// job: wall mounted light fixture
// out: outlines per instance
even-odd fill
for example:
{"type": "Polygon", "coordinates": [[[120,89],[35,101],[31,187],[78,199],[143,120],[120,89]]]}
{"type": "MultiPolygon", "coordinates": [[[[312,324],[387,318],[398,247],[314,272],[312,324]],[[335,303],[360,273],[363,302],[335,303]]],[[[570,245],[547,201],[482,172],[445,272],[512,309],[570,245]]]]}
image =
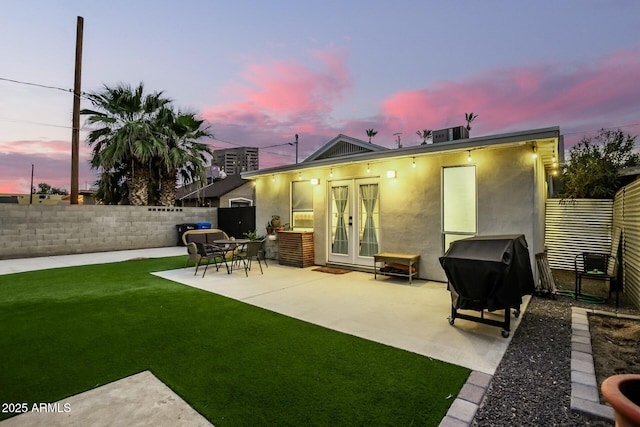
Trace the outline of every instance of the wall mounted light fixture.
{"type": "Polygon", "coordinates": [[[413,156],[412,163],[412,167],[415,168],[416,168],[415,156],[414,158],[413,156]]]}
{"type": "Polygon", "coordinates": [[[467,161],[470,162],[472,161],[471,150],[468,150],[468,152],[467,161]]]}
{"type": "Polygon", "coordinates": [[[370,166],[371,165],[367,164],[367,168],[366,172],[369,173],[370,173],[370,166]]]}
{"type": "Polygon", "coordinates": [[[334,169],[330,168],[330,172],[329,176],[332,177],[333,177],[333,170],[334,169]]]}
{"type": "Polygon", "coordinates": [[[532,157],[533,159],[537,159],[538,155],[537,152],[537,148],[534,144],[532,147],[532,157]]]}

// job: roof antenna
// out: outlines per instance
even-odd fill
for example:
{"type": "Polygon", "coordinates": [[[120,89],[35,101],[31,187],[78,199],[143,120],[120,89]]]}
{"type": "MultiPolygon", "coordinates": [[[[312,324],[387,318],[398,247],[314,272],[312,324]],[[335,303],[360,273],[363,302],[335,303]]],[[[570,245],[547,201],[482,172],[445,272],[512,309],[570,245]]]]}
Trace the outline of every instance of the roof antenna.
{"type": "Polygon", "coordinates": [[[400,135],[403,133],[400,132],[392,134],[397,137],[396,141],[398,145],[398,148],[402,148],[401,140],[400,135]]]}

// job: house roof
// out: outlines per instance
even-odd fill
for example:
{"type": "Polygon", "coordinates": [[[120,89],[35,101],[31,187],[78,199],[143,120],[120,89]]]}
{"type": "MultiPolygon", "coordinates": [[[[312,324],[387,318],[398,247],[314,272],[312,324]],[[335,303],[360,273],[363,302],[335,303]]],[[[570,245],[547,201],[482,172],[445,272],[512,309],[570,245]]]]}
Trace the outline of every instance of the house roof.
{"type": "Polygon", "coordinates": [[[562,164],[564,154],[563,139],[558,126],[510,133],[483,136],[472,138],[392,149],[377,149],[369,151],[357,151],[339,156],[324,157],[322,153],[331,152],[331,147],[338,145],[339,141],[350,142],[360,142],[370,147],[369,143],[342,135],[335,138],[330,141],[303,162],[253,171],[243,172],[241,177],[250,179],[273,174],[356,162],[370,162],[405,157],[413,157],[419,155],[439,154],[460,152],[494,148],[504,148],[530,144],[535,145],[539,156],[546,168],[551,168],[555,157],[557,162],[562,164]]]}
{"type": "Polygon", "coordinates": [[[350,155],[390,150],[388,148],[377,145],[355,138],[342,134],[340,134],[329,141],[304,160],[302,163],[325,159],[330,159],[350,155]]]}
{"type": "Polygon", "coordinates": [[[196,190],[189,191],[185,188],[178,188],[176,196],[176,200],[186,200],[202,198],[218,198],[227,193],[241,186],[249,181],[236,174],[237,175],[229,175],[223,179],[214,181],[210,184],[196,190]]]}

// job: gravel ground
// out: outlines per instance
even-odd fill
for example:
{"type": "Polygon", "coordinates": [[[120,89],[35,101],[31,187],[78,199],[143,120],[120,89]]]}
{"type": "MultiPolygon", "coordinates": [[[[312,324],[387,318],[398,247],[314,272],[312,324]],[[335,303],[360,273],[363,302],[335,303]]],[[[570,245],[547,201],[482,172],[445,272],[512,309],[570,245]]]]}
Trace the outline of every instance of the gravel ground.
{"type": "MultiPolygon", "coordinates": [[[[613,422],[602,420],[570,409],[571,384],[570,371],[571,345],[571,307],[575,305],[594,309],[593,304],[577,302],[566,296],[560,296],[555,300],[533,296],[531,301],[496,372],[483,402],[474,419],[473,426],[614,426],[613,422]]],[[[627,300],[622,299],[620,312],[637,312],[627,300]]],[[[565,273],[553,271],[561,290],[565,273]]],[[[615,307],[609,302],[595,308],[614,311],[615,307]]],[[[584,292],[596,294],[601,293],[596,286],[592,290],[586,286],[584,292]]],[[[567,276],[568,283],[564,288],[571,289],[572,274],[567,276]]]]}

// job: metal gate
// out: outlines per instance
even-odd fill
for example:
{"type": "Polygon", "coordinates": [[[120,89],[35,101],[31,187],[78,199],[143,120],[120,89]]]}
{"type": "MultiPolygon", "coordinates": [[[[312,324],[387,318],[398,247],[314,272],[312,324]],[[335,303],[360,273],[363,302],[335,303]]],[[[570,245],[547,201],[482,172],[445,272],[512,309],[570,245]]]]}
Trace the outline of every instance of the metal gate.
{"type": "Polygon", "coordinates": [[[245,233],[256,230],[256,215],[255,206],[248,206],[244,207],[218,208],[218,228],[226,232],[230,237],[243,238],[245,233]]]}

